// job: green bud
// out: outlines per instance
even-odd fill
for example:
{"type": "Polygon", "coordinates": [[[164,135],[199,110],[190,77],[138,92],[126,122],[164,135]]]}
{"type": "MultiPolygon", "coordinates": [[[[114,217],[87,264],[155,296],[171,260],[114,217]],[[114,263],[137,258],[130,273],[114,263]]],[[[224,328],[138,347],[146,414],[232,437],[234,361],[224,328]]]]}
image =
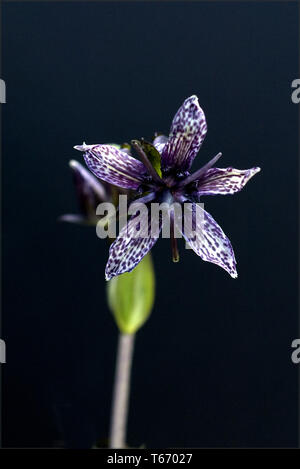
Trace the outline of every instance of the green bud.
{"type": "Polygon", "coordinates": [[[128,273],[123,274],[113,278],[108,282],[107,289],[107,293],[108,303],[118,326],[121,332],[127,334],[133,334],[145,323],[149,316],[153,306],[155,294],[155,277],[151,254],[147,254],[134,270],[128,273]]]}

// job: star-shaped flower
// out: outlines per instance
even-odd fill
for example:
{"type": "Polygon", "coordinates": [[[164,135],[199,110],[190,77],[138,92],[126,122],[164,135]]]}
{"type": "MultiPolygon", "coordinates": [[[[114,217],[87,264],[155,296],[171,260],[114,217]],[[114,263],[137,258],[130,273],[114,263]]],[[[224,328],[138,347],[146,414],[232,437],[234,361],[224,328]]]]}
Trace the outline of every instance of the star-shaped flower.
{"type": "MultiPolygon", "coordinates": [[[[123,188],[134,190],[141,194],[145,194],[139,201],[146,203],[167,201],[183,204],[187,202],[192,203],[192,211],[198,209],[197,203],[202,195],[232,194],[241,190],[253,175],[261,170],[257,167],[245,170],[240,170],[230,167],[224,169],[213,167],[222,154],[216,155],[210,162],[194,173],[190,174],[191,165],[201,146],[207,131],[207,126],[204,112],[200,107],[196,95],[187,98],[177,112],[172,123],[169,137],[157,136],[152,143],[133,141],[132,145],[140,156],[141,162],[129,154],[110,145],[83,145],[73,147],[83,152],[85,161],[88,167],[99,179],[123,188]]],[[[233,278],[237,277],[235,256],[230,241],[210,214],[201,208],[203,215],[202,226],[196,226],[196,236],[190,237],[181,226],[180,228],[182,235],[193,251],[204,260],[217,264],[228,272],[233,278]]],[[[135,232],[136,228],[135,217],[132,217],[111,246],[105,272],[107,281],[117,275],[133,270],[154,245],[159,236],[137,237],[135,232]]],[[[177,247],[174,238],[174,219],[171,214],[171,237],[173,249],[173,258],[177,259],[177,247]]],[[[144,220],[151,234],[151,216],[144,220]]],[[[158,235],[161,229],[159,225],[158,235]]]]}

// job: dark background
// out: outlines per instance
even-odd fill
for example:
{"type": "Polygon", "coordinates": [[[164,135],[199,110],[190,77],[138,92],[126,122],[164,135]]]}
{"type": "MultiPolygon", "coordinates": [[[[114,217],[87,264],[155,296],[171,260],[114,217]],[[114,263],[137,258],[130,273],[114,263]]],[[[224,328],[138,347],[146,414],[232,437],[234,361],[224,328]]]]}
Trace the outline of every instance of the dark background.
{"type": "Polygon", "coordinates": [[[150,137],[156,129],[167,133],[174,113],[188,95],[197,94],[208,120],[208,134],[193,169],[200,167],[219,151],[223,151],[222,165],[244,169],[259,165],[263,170],[236,196],[205,198],[206,207],[232,241],[238,262],[239,280],[234,280],[219,267],[204,262],[181,244],[181,263],[173,265],[168,241],[162,239],[153,250],[157,279],[156,304],[151,318],[137,336],[133,373],[128,438],[130,446],[165,447],[288,447],[297,445],[297,366],[291,363],[291,341],[298,337],[297,292],[298,227],[297,174],[298,107],[291,100],[291,81],[298,77],[298,7],[296,3],[152,2],[23,3],[3,4],[2,78],[7,82],[7,104],[2,106],[3,126],[3,336],[7,344],[7,364],[3,366],[4,390],[3,446],[11,447],[65,446],[75,448],[88,448],[98,439],[106,439],[108,431],[117,331],[106,305],[104,271],[109,246],[97,238],[94,229],[56,223],[59,214],[78,212],[68,161],[82,156],[72,148],[74,144],[128,141],[142,136],[150,137]]]}

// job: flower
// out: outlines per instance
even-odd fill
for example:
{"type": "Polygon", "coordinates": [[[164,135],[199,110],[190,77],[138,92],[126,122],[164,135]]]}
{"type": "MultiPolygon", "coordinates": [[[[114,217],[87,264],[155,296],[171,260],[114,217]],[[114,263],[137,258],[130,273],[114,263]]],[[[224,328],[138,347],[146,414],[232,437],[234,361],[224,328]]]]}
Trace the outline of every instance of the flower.
{"type": "Polygon", "coordinates": [[[78,224],[89,225],[96,225],[100,217],[96,217],[96,209],[99,203],[110,200],[110,190],[107,184],[103,184],[88,171],[78,161],[72,160],[68,162],[73,174],[73,179],[79,206],[80,214],[66,214],[59,217],[59,221],[78,224]]]}
{"type": "MultiPolygon", "coordinates": [[[[126,334],[132,334],[142,327],[149,317],[152,311],[155,295],[155,275],[153,263],[151,257],[151,252],[139,263],[139,267],[128,275],[113,278],[107,285],[107,298],[109,307],[115,319],[117,325],[121,333],[126,334]]],[[[101,182],[96,178],[83,166],[78,161],[72,160],[68,162],[73,174],[73,178],[79,206],[81,214],[67,214],[60,216],[58,220],[70,223],[91,226],[96,226],[100,221],[106,228],[113,218],[118,218],[119,214],[115,213],[109,221],[105,216],[96,215],[96,210],[99,204],[108,202],[116,206],[120,194],[125,194],[130,195],[129,191],[117,187],[105,182],[101,182]]],[[[128,154],[130,148],[128,144],[118,145],[114,144],[112,145],[128,154]]],[[[111,243],[113,238],[108,238],[111,243]]]]}
{"type": "MultiPolygon", "coordinates": [[[[96,214],[96,210],[98,205],[103,202],[110,202],[116,205],[119,194],[130,193],[125,190],[105,182],[106,181],[101,182],[88,171],[82,164],[75,160],[70,160],[69,165],[73,174],[73,180],[77,197],[80,214],[65,214],[59,217],[59,221],[83,225],[88,225],[95,226],[102,217],[96,214]]],[[[120,149],[126,153],[128,153],[128,144],[123,144],[122,146],[115,144],[111,145],[120,149]]]]}
{"type": "MultiPolygon", "coordinates": [[[[261,170],[257,167],[245,170],[240,170],[229,167],[224,169],[213,167],[222,154],[217,155],[203,167],[194,173],[190,174],[191,165],[201,146],[207,131],[206,119],[195,95],[187,98],[177,112],[172,123],[169,137],[161,135],[154,138],[153,145],[147,142],[132,141],[132,146],[140,156],[141,162],[122,150],[109,145],[82,145],[73,147],[84,153],[84,158],[88,167],[99,179],[123,188],[133,190],[145,196],[137,200],[146,203],[168,201],[182,204],[188,202],[192,204],[192,210],[196,210],[197,203],[202,195],[232,194],[241,190],[253,175],[261,170]]],[[[209,213],[203,209],[203,226],[196,226],[196,236],[190,237],[182,227],[181,234],[189,245],[203,260],[217,264],[228,272],[233,278],[237,278],[236,262],[232,246],[226,235],[209,213]]],[[[158,237],[135,237],[132,232],[136,229],[134,217],[132,217],[111,246],[105,272],[107,281],[117,275],[133,270],[154,245],[158,237]]],[[[179,259],[174,232],[174,219],[170,214],[171,236],[174,261],[179,259]]],[[[151,218],[147,217],[148,227],[151,231],[151,218]]]]}

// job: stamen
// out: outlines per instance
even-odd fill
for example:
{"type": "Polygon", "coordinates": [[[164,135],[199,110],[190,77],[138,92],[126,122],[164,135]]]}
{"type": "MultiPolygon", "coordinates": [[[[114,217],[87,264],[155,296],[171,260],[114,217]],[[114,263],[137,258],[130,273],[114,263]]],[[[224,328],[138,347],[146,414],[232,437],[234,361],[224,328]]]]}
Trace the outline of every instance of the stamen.
{"type": "Polygon", "coordinates": [[[173,262],[175,263],[179,262],[180,258],[178,248],[177,242],[177,238],[175,236],[174,218],[174,214],[173,211],[171,211],[170,216],[170,236],[171,240],[172,258],[173,262]]]}
{"type": "Polygon", "coordinates": [[[213,158],[205,165],[197,171],[186,178],[179,183],[178,187],[183,187],[198,179],[209,169],[213,166],[215,165],[215,164],[222,155],[222,153],[219,153],[213,158]]]}
{"type": "Polygon", "coordinates": [[[141,160],[147,169],[153,180],[158,183],[162,183],[162,180],[156,171],[153,167],[146,154],[137,140],[132,140],[131,143],[133,147],[137,152],[140,156],[141,160]]]}

